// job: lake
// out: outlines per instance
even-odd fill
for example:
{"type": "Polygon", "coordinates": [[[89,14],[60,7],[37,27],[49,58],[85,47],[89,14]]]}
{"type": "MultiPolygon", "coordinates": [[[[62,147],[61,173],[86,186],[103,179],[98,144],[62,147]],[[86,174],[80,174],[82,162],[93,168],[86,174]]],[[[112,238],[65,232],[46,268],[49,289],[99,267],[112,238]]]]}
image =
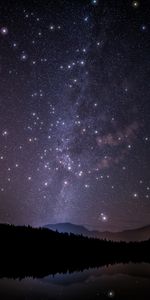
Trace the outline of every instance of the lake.
{"type": "Polygon", "coordinates": [[[71,300],[90,299],[88,300],[101,299],[121,299],[129,300],[127,299],[143,300],[150,299],[150,264],[143,263],[139,264],[118,264],[111,266],[111,265],[95,269],[91,269],[80,272],[75,272],[71,274],[68,273],[64,274],[57,274],[53,277],[52,275],[39,279],[27,278],[20,280],[7,279],[7,278],[0,279],[0,299],[5,300],[14,299],[29,300],[35,299],[40,300],[51,299],[55,300],[60,299],[71,300]]]}

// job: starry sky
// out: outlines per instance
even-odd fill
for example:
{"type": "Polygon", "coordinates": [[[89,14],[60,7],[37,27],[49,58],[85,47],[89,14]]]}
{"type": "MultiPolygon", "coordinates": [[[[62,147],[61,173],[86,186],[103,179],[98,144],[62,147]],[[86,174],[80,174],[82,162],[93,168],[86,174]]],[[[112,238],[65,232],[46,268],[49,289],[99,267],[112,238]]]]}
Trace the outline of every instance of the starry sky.
{"type": "Polygon", "coordinates": [[[15,1],[1,0],[0,5],[0,222],[7,222],[17,224],[30,224],[34,226],[38,226],[49,223],[68,222],[85,225],[89,228],[114,231],[143,226],[150,222],[150,112],[150,85],[149,81],[150,67],[150,2],[145,0],[136,1],[128,0],[47,0],[15,1]]]}

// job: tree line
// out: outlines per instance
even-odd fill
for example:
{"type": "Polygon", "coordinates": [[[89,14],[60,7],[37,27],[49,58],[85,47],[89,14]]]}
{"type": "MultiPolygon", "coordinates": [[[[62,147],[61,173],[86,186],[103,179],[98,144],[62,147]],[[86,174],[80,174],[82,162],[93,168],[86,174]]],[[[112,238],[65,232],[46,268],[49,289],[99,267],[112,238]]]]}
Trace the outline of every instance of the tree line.
{"type": "Polygon", "coordinates": [[[14,278],[19,277],[21,278],[26,276],[41,277],[45,276],[49,274],[72,272],[105,265],[117,263],[140,262],[150,262],[150,240],[139,242],[131,242],[127,243],[122,241],[118,242],[101,240],[94,238],[90,238],[80,235],[56,232],[45,228],[33,228],[30,226],[17,226],[5,224],[0,224],[0,277],[12,277],[14,278]]]}

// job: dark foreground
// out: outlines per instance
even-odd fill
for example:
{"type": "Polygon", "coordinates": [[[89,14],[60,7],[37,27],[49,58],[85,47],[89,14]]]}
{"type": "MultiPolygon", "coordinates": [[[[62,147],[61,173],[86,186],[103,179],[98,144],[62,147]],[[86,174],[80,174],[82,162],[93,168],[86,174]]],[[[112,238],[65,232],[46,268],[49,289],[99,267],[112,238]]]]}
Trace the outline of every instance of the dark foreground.
{"type": "Polygon", "coordinates": [[[44,277],[50,274],[63,273],[77,271],[83,271],[81,270],[117,263],[127,263],[132,262],[137,263],[141,262],[150,263],[150,240],[143,242],[134,242],[130,243],[120,242],[114,242],[87,238],[82,236],[63,234],[45,229],[42,228],[38,229],[34,229],[30,227],[18,227],[7,225],[0,225],[0,245],[1,243],[0,252],[0,277],[17,278],[23,278],[28,276],[37,277],[44,277]]]}
{"type": "Polygon", "coordinates": [[[129,264],[123,264],[111,265],[93,269],[85,270],[82,272],[78,272],[62,274],[51,275],[43,278],[25,278],[21,280],[17,279],[7,279],[9,278],[0,279],[0,299],[5,300],[77,300],[107,300],[111,299],[118,300],[145,300],[150,299],[150,264],[143,263],[137,264],[131,263],[129,264]]]}

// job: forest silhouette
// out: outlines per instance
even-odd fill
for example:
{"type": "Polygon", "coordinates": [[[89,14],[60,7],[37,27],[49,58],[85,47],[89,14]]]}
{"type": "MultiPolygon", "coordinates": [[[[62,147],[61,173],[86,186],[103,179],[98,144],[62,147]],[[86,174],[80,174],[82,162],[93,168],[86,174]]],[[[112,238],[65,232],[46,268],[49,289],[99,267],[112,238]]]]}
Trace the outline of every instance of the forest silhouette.
{"type": "Polygon", "coordinates": [[[90,238],[80,235],[76,235],[72,234],[55,232],[45,228],[33,228],[29,226],[17,226],[5,224],[0,224],[0,277],[17,278],[23,278],[28,276],[37,277],[43,277],[50,274],[63,273],[77,271],[82,271],[85,269],[103,266],[106,265],[118,263],[124,263],[133,262],[137,263],[142,262],[150,262],[150,240],[139,242],[131,242],[127,243],[122,241],[118,242],[109,241],[90,238]]]}

